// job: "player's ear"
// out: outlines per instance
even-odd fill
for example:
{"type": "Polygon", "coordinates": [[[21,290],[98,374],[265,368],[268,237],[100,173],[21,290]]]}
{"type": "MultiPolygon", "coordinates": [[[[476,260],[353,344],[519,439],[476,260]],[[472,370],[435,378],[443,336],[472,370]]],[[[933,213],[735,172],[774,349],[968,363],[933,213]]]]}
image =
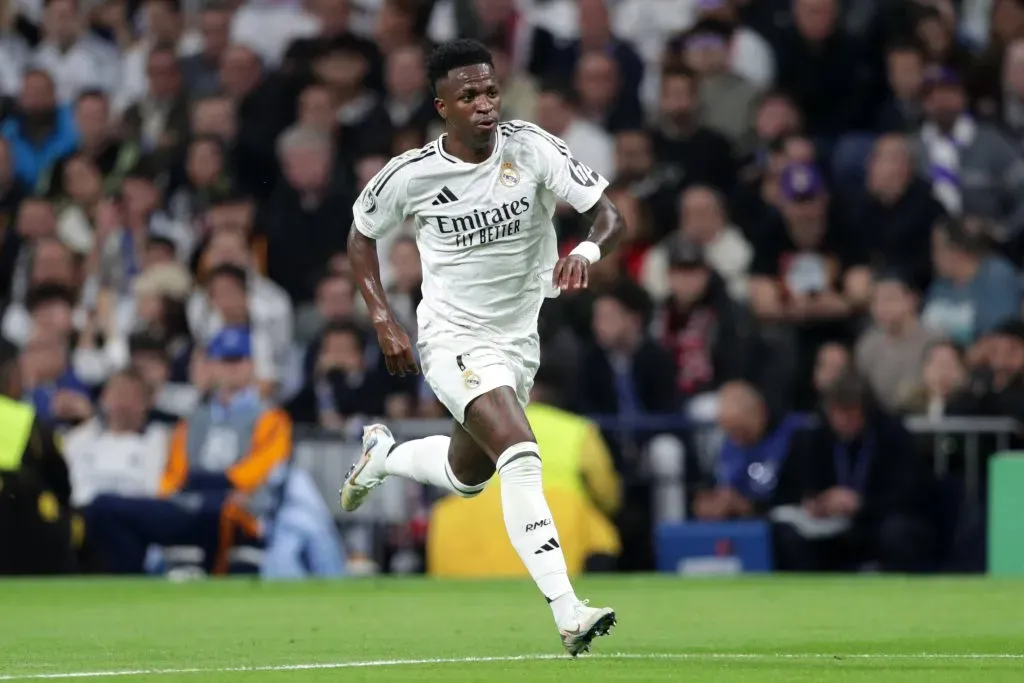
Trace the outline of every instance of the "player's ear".
{"type": "Polygon", "coordinates": [[[447,120],[446,113],[446,109],[444,101],[440,98],[435,98],[434,103],[435,108],[439,115],[443,120],[447,120]]]}

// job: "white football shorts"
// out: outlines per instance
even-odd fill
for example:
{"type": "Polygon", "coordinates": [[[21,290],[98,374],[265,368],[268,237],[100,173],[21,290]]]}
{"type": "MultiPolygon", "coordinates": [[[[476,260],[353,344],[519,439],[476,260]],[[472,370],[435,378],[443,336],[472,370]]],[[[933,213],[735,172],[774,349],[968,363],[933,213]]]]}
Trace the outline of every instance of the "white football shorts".
{"type": "Polygon", "coordinates": [[[439,400],[460,424],[464,423],[466,407],[476,398],[501,386],[511,387],[515,392],[521,406],[527,406],[540,359],[539,339],[535,336],[514,345],[502,344],[465,337],[438,337],[419,341],[418,346],[423,373],[428,384],[439,400]]]}

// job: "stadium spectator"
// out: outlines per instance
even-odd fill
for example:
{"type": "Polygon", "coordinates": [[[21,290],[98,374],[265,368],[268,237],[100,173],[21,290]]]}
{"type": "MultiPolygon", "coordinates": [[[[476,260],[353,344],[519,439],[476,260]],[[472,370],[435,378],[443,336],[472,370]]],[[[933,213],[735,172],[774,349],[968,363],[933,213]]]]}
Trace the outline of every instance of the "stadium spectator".
{"type": "Polygon", "coordinates": [[[96,89],[112,95],[120,84],[121,60],[116,50],[86,29],[82,4],[77,0],[52,0],[45,3],[43,22],[42,41],[36,49],[32,59],[33,66],[49,74],[52,80],[56,102],[62,105],[72,105],[82,91],[96,89]]]}
{"type": "Polygon", "coordinates": [[[332,156],[330,139],[318,130],[307,128],[291,128],[279,139],[278,148],[284,175],[267,204],[260,221],[268,230],[268,275],[287,292],[297,307],[313,301],[314,283],[310,275],[322,271],[331,254],[344,250],[351,221],[352,194],[340,172],[336,172],[332,156]]]}
{"type": "Polygon", "coordinates": [[[882,408],[896,413],[909,387],[919,382],[920,374],[928,349],[943,338],[940,334],[921,325],[918,313],[918,298],[911,285],[895,275],[885,275],[876,281],[871,309],[874,325],[859,338],[855,351],[855,367],[865,379],[882,408]]]}
{"type": "Polygon", "coordinates": [[[830,386],[822,399],[826,422],[796,437],[787,467],[792,469],[797,486],[791,505],[800,507],[799,512],[790,512],[775,525],[775,567],[784,571],[814,571],[852,569],[876,561],[883,571],[924,571],[933,566],[935,550],[934,530],[922,517],[921,509],[926,480],[914,455],[913,440],[902,425],[870,406],[867,387],[854,375],[846,373],[830,386]]]}
{"type": "Polygon", "coordinates": [[[921,98],[924,81],[925,57],[922,50],[916,41],[908,40],[893,44],[887,49],[886,56],[887,83],[891,94],[887,101],[883,103],[875,116],[875,125],[880,131],[903,133],[911,133],[922,123],[923,117],[921,98]]]}
{"type": "Polygon", "coordinates": [[[170,435],[167,427],[160,424],[146,424],[152,399],[143,378],[131,371],[120,371],[107,381],[99,401],[99,416],[93,417],[70,431],[64,439],[64,451],[68,464],[72,488],[72,504],[79,509],[88,506],[100,494],[135,497],[153,497],[157,495],[167,455],[170,435]]]}
{"type": "Polygon", "coordinates": [[[583,353],[582,367],[587,369],[579,375],[580,386],[577,393],[581,411],[590,414],[633,416],[642,413],[665,413],[675,411],[679,405],[677,387],[678,374],[674,358],[645,333],[646,322],[650,315],[651,304],[645,292],[633,283],[623,282],[608,293],[600,296],[594,301],[593,326],[594,343],[583,353]]]}
{"type": "Polygon", "coordinates": [[[987,333],[1008,317],[1020,314],[1021,292],[1017,271],[1007,260],[988,251],[986,239],[966,225],[943,221],[935,227],[932,234],[932,256],[936,277],[926,293],[922,317],[926,325],[942,332],[959,344],[967,345],[983,334],[987,333]]]}
{"type": "Polygon", "coordinates": [[[682,67],[674,67],[665,71],[662,76],[656,122],[653,137],[656,159],[677,178],[677,189],[689,184],[706,184],[726,193],[731,192],[735,183],[736,161],[729,141],[722,135],[700,124],[698,108],[699,84],[696,75],[691,71],[682,67]]]}
{"type": "Polygon", "coordinates": [[[946,414],[949,398],[965,386],[967,378],[962,351],[955,344],[948,342],[941,342],[932,345],[926,350],[918,382],[906,390],[901,402],[901,411],[913,414],[924,414],[936,420],[946,414]]]}
{"type": "Polygon", "coordinates": [[[200,49],[183,57],[179,63],[186,90],[191,98],[202,98],[216,95],[219,89],[219,67],[224,53],[230,43],[230,28],[233,12],[228,3],[210,2],[203,4],[199,19],[200,49]]]}
{"type": "Polygon", "coordinates": [[[263,518],[276,509],[292,445],[292,423],[286,414],[260,399],[253,367],[251,341],[246,329],[226,328],[212,340],[207,350],[215,391],[175,428],[159,488],[161,498],[143,498],[100,495],[93,500],[85,515],[88,532],[97,552],[105,559],[107,573],[141,573],[149,545],[198,547],[202,552],[202,566],[207,572],[226,573],[229,563],[227,551],[239,542],[262,536],[263,518]]]}
{"type": "Polygon", "coordinates": [[[730,297],[726,281],[709,266],[704,248],[677,234],[668,244],[668,267],[669,295],[655,325],[656,337],[673,356],[678,372],[676,380],[678,394],[686,401],[697,399],[703,394],[715,391],[723,382],[750,377],[756,339],[750,314],[730,297]]]}
{"type": "MultiPolygon", "coordinates": [[[[708,266],[725,281],[730,297],[744,303],[748,296],[749,270],[754,255],[751,246],[738,228],[729,223],[723,196],[710,187],[695,185],[685,190],[679,197],[680,209],[679,225],[676,234],[700,246],[708,266]]],[[[649,293],[660,299],[667,291],[667,258],[669,251],[664,244],[651,249],[645,261],[641,281],[649,293]]]]}
{"type": "Polygon", "coordinates": [[[792,487],[795,475],[787,465],[794,436],[805,422],[800,416],[775,414],[755,387],[742,381],[725,383],[718,392],[718,424],[726,437],[718,456],[713,475],[702,487],[693,500],[692,508],[696,518],[703,521],[715,521],[744,518],[766,513],[775,503],[777,489],[792,487]]]}
{"type": "Polygon", "coordinates": [[[378,93],[369,87],[372,64],[360,42],[355,37],[335,40],[318,50],[313,60],[313,72],[331,91],[337,107],[337,115],[341,128],[341,135],[359,155],[389,149],[394,130],[387,110],[378,93]]]}
{"type": "Polygon", "coordinates": [[[880,137],[875,143],[869,162],[865,193],[853,200],[851,208],[855,223],[869,232],[870,262],[875,269],[903,272],[915,288],[924,289],[930,284],[933,275],[929,244],[932,228],[943,213],[943,208],[933,197],[928,184],[914,173],[907,140],[902,134],[894,133],[880,137]]]}
{"type": "Polygon", "coordinates": [[[854,362],[849,347],[838,341],[827,341],[820,347],[813,361],[813,373],[812,380],[813,390],[817,398],[823,396],[831,385],[845,374],[849,374],[854,362]]]}
{"type": "Polygon", "coordinates": [[[433,99],[426,76],[425,59],[422,48],[417,46],[408,46],[395,49],[387,55],[385,67],[385,82],[387,93],[384,103],[389,115],[392,126],[396,129],[414,129],[425,135],[428,128],[438,117],[434,109],[433,99]]]}
{"type": "Polygon", "coordinates": [[[123,112],[122,123],[126,137],[138,142],[143,151],[149,153],[161,170],[167,170],[172,162],[176,148],[187,141],[190,111],[177,56],[173,48],[155,47],[148,52],[146,63],[147,89],[123,112]]]}
{"type": "Polygon", "coordinates": [[[925,77],[924,106],[926,120],[917,137],[915,150],[922,174],[930,180],[936,198],[950,215],[956,217],[969,216],[986,219],[988,235],[1003,244],[1019,234],[1024,226],[1024,157],[993,124],[971,117],[968,108],[968,99],[959,75],[950,68],[939,67],[929,70],[925,77]]]}
{"type": "MultiPolygon", "coordinates": [[[[70,109],[58,104],[53,78],[44,71],[31,70],[25,73],[18,99],[17,113],[7,118],[0,129],[0,135],[8,139],[12,152],[16,178],[30,188],[34,188],[47,167],[74,149],[78,141],[78,136],[70,109]]],[[[59,3],[66,3],[70,0],[58,0],[59,3]]]]}
{"type": "Polygon", "coordinates": [[[390,377],[382,363],[379,353],[370,353],[366,333],[353,323],[338,321],[329,324],[320,337],[317,356],[313,372],[306,384],[290,405],[290,412],[297,422],[313,424],[336,431],[344,429],[350,422],[378,416],[396,419],[410,417],[414,411],[415,378],[390,377]]]}
{"type": "Polygon", "coordinates": [[[954,415],[1010,416],[1020,421],[1024,415],[1024,323],[1016,318],[1009,318],[1001,323],[983,340],[980,361],[969,377],[964,388],[949,398],[946,413],[954,415]]]}
{"type": "Polygon", "coordinates": [[[629,83],[622,80],[618,63],[609,55],[602,51],[593,50],[581,54],[573,77],[573,88],[577,96],[577,110],[581,117],[612,133],[627,129],[633,129],[643,124],[643,112],[628,88],[629,83]]]}
{"type": "Polygon", "coordinates": [[[748,138],[757,103],[759,92],[757,87],[730,69],[728,51],[736,26],[732,23],[706,20],[694,25],[685,41],[685,57],[687,66],[692,69],[699,79],[701,123],[722,134],[736,147],[748,138]]]}
{"type": "Polygon", "coordinates": [[[486,42],[494,62],[494,73],[501,89],[502,97],[502,110],[506,120],[516,120],[537,121],[536,115],[538,90],[535,80],[529,73],[515,69],[509,51],[497,35],[486,42]]]}

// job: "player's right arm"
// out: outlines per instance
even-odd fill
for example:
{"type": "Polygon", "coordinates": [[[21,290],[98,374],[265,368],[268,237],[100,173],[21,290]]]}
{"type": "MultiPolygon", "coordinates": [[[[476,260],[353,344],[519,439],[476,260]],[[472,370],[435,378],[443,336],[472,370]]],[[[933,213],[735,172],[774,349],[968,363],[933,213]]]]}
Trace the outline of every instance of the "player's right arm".
{"type": "Polygon", "coordinates": [[[377,241],[398,227],[404,218],[404,203],[401,196],[401,187],[406,179],[396,179],[396,164],[401,164],[400,156],[387,165],[368,183],[353,207],[354,222],[348,238],[348,256],[354,272],[357,285],[367,306],[389,372],[400,376],[419,373],[409,336],[397,321],[388,301],[381,280],[377,246],[377,241]]]}

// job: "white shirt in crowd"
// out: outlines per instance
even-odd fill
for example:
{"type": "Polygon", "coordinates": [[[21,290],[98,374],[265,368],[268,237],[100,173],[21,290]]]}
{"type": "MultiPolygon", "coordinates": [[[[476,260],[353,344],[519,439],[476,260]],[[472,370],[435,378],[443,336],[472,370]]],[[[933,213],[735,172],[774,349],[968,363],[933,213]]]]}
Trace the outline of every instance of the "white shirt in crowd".
{"type": "MultiPolygon", "coordinates": [[[[287,375],[293,350],[293,310],[291,301],[282,288],[262,275],[250,274],[249,308],[252,319],[253,360],[257,377],[266,381],[278,381],[287,375]]],[[[223,319],[213,308],[204,293],[196,292],[189,299],[186,305],[187,320],[195,338],[204,344],[210,341],[216,333],[224,327],[223,319]]]]}
{"type": "MultiPolygon", "coordinates": [[[[726,226],[704,247],[705,259],[708,266],[725,280],[729,294],[735,301],[744,302],[748,299],[749,270],[753,257],[753,249],[740,230],[733,226],[726,226]]],[[[649,251],[644,262],[640,277],[641,283],[655,300],[663,300],[669,296],[668,278],[669,264],[667,247],[660,243],[649,251]]]]}
{"type": "Polygon", "coordinates": [[[231,42],[247,46],[258,54],[268,68],[274,68],[280,63],[289,45],[297,39],[315,36],[320,32],[320,22],[303,8],[302,3],[297,0],[255,0],[247,3],[237,11],[233,18],[230,32],[231,42]]]}
{"type": "Polygon", "coordinates": [[[582,212],[590,209],[599,201],[608,181],[571,156],[566,143],[528,122],[508,121],[497,126],[494,150],[488,159],[478,164],[465,163],[444,151],[444,135],[433,142],[392,159],[367,185],[354,206],[354,227],[366,236],[376,240],[397,229],[408,216],[416,221],[416,237],[423,268],[423,299],[417,311],[420,340],[437,336],[486,335],[496,343],[515,343],[536,334],[537,315],[544,296],[558,295],[550,280],[558,254],[552,218],[558,199],[582,212]]]}
{"type": "Polygon", "coordinates": [[[54,80],[57,90],[58,101],[63,104],[72,104],[80,93],[86,90],[97,89],[107,93],[113,93],[118,89],[121,73],[120,59],[115,47],[87,33],[67,50],[62,52],[57,46],[51,43],[42,43],[37,49],[32,59],[32,66],[45,70],[54,80]]]}
{"type": "Polygon", "coordinates": [[[64,454],[68,465],[72,492],[72,504],[77,507],[88,505],[97,495],[110,494],[128,497],[154,497],[159,491],[160,481],[165,467],[170,435],[167,426],[156,424],[147,426],[144,432],[115,434],[107,430],[100,418],[93,418],[70,431],[64,438],[64,454]]]}
{"type": "MultiPolygon", "coordinates": [[[[122,64],[122,77],[119,88],[113,100],[113,111],[119,115],[146,96],[148,90],[147,63],[152,46],[152,42],[144,39],[128,49],[124,54],[122,64]]],[[[201,35],[193,31],[187,31],[178,43],[177,50],[179,57],[184,58],[198,53],[202,50],[203,44],[201,35]]]]}

